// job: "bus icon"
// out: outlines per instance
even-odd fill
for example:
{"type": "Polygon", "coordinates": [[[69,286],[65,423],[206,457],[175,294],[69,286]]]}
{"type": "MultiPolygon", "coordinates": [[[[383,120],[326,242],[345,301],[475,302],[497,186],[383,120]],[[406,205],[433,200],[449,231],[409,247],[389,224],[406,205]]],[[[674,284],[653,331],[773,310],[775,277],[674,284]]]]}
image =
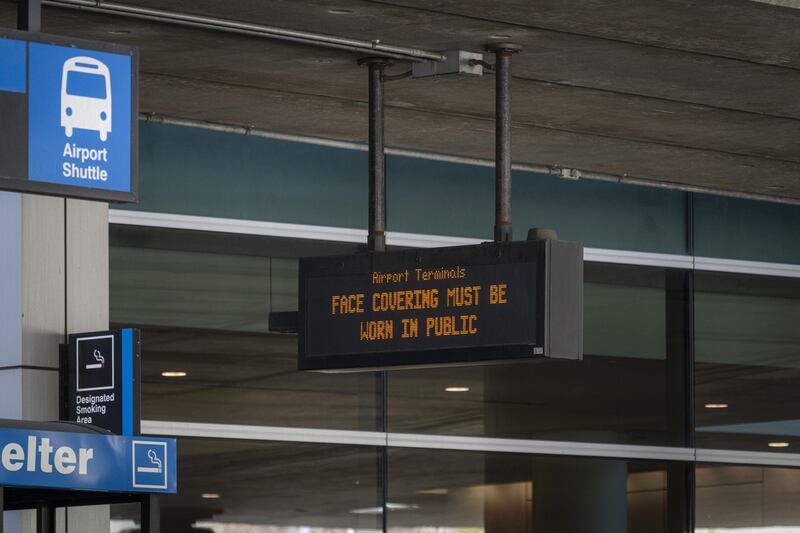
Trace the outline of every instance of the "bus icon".
{"type": "Polygon", "coordinates": [[[105,142],[112,129],[112,108],[110,74],[108,66],[96,59],[84,56],[72,57],[63,63],[61,90],[61,124],[67,137],[72,137],[74,128],[85,130],[97,131],[101,141],[105,142]]]}

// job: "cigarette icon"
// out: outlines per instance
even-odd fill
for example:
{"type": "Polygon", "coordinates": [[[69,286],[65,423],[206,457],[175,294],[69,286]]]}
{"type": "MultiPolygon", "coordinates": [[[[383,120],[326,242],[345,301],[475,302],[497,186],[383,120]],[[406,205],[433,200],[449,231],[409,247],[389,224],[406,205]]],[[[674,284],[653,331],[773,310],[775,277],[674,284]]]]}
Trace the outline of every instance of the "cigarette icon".
{"type": "Polygon", "coordinates": [[[94,363],[85,365],[85,369],[89,370],[98,369],[102,368],[104,366],[105,360],[98,349],[94,349],[93,356],[97,363],[94,363]]]}
{"type": "Polygon", "coordinates": [[[137,467],[137,472],[144,473],[162,473],[162,462],[157,456],[156,452],[152,449],[147,451],[147,455],[151,463],[157,466],[147,467],[137,467]]]}

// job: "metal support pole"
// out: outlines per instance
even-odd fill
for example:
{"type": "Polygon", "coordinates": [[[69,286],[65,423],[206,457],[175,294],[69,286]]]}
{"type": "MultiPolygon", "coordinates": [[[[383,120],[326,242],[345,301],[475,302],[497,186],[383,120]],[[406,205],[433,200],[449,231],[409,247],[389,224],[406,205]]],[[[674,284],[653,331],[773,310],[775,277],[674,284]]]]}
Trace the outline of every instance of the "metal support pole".
{"type": "Polygon", "coordinates": [[[39,504],[36,509],[36,533],[55,533],[55,509],[51,506],[47,504],[39,504]]]}
{"type": "Polygon", "coordinates": [[[4,487],[0,486],[0,533],[3,533],[4,529],[4,527],[3,516],[5,507],[4,502],[4,487]]]}
{"type": "Polygon", "coordinates": [[[391,59],[379,57],[370,57],[359,60],[359,64],[368,66],[369,71],[368,75],[369,83],[369,208],[368,233],[368,247],[369,251],[383,252],[386,248],[385,232],[386,228],[385,162],[383,72],[385,67],[391,64],[391,59]]]}
{"type": "Polygon", "coordinates": [[[142,496],[140,507],[140,529],[141,533],[160,533],[160,505],[157,494],[147,494],[142,496]]]}
{"type": "Polygon", "coordinates": [[[33,32],[41,32],[41,0],[18,0],[18,21],[17,25],[18,29],[33,32]]]}
{"type": "Polygon", "coordinates": [[[512,240],[511,199],[512,146],[511,135],[511,56],[521,50],[521,46],[511,43],[497,43],[486,46],[488,51],[495,53],[496,57],[495,67],[496,71],[496,176],[495,219],[494,238],[496,242],[507,242],[512,240]]]}
{"type": "MultiPolygon", "coordinates": [[[[368,250],[372,252],[384,252],[386,248],[386,197],[385,164],[384,111],[384,69],[393,63],[390,59],[383,57],[369,57],[359,60],[359,64],[368,66],[369,100],[369,138],[368,142],[369,156],[369,207],[368,230],[368,250]]],[[[388,525],[388,455],[386,447],[377,449],[377,481],[379,488],[379,497],[382,510],[382,531],[386,532],[388,525]]],[[[377,431],[387,431],[387,373],[383,371],[375,373],[378,399],[377,431]]]]}

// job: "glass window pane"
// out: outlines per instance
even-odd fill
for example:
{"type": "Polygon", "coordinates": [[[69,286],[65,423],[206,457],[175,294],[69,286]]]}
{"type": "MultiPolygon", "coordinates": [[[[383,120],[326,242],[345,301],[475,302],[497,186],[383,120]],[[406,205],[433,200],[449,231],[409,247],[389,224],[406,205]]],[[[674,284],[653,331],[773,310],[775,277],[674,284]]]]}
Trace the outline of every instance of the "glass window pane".
{"type": "Polygon", "coordinates": [[[666,531],[667,513],[667,471],[664,464],[618,460],[553,457],[490,453],[401,449],[389,449],[389,499],[388,530],[392,533],[441,532],[534,533],[658,533],[666,531]]]}
{"type": "Polygon", "coordinates": [[[111,246],[110,251],[111,320],[118,323],[196,327],[241,331],[266,332],[270,300],[270,258],[190,251],[123,247],[111,246]]]}
{"type": "Polygon", "coordinates": [[[133,326],[142,329],[143,389],[142,415],[144,419],[340,429],[374,430],[378,421],[375,374],[332,374],[304,373],[297,370],[297,335],[267,332],[269,312],[297,310],[298,256],[314,253],[336,253],[330,245],[209,233],[115,228],[112,232],[110,275],[111,320],[114,326],[133,326]],[[163,372],[184,372],[186,376],[164,377],[163,372]]]}
{"type": "Polygon", "coordinates": [[[279,533],[357,531],[376,531],[380,529],[381,517],[374,509],[380,507],[381,491],[377,490],[376,451],[370,447],[184,438],[178,441],[179,459],[178,463],[179,494],[161,497],[161,531],[175,533],[195,531],[219,533],[243,533],[260,532],[279,533]]]}
{"type": "Polygon", "coordinates": [[[582,361],[541,360],[522,363],[391,372],[389,376],[389,426],[391,431],[497,437],[663,445],[680,443],[680,435],[671,435],[668,426],[674,418],[678,426],[682,417],[679,404],[672,405],[674,412],[668,414],[667,389],[667,278],[673,274],[663,269],[587,263],[585,273],[585,355],[582,361]],[[451,387],[469,388],[461,392],[448,392],[451,387]]]}
{"type": "Polygon", "coordinates": [[[165,328],[142,328],[142,374],[143,388],[142,417],[147,419],[301,427],[375,430],[377,417],[376,381],[373,373],[347,374],[327,374],[298,372],[296,335],[254,334],[193,329],[165,328]],[[185,377],[164,377],[161,372],[186,371],[185,377]]]}
{"type": "Polygon", "coordinates": [[[800,280],[781,278],[698,272],[696,277],[695,314],[696,358],[696,440],[699,447],[795,452],[800,445],[800,327],[800,280]]]}
{"type": "Polygon", "coordinates": [[[699,465],[696,470],[696,533],[800,533],[800,469],[728,465],[699,465]]]}

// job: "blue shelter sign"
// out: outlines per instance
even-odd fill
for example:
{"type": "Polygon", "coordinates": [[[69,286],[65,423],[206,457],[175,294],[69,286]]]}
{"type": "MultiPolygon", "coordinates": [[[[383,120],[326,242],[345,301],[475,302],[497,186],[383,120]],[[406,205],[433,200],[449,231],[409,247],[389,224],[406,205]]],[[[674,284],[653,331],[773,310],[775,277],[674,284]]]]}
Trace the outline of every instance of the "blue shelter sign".
{"type": "Polygon", "coordinates": [[[174,439],[147,437],[129,437],[92,433],[78,433],[10,428],[0,428],[0,486],[122,492],[175,493],[177,489],[176,444],[174,439]]]}
{"type": "Polygon", "coordinates": [[[136,201],[137,107],[137,55],[134,48],[9,30],[0,30],[0,172],[0,189],[113,201],[136,201]]]}

